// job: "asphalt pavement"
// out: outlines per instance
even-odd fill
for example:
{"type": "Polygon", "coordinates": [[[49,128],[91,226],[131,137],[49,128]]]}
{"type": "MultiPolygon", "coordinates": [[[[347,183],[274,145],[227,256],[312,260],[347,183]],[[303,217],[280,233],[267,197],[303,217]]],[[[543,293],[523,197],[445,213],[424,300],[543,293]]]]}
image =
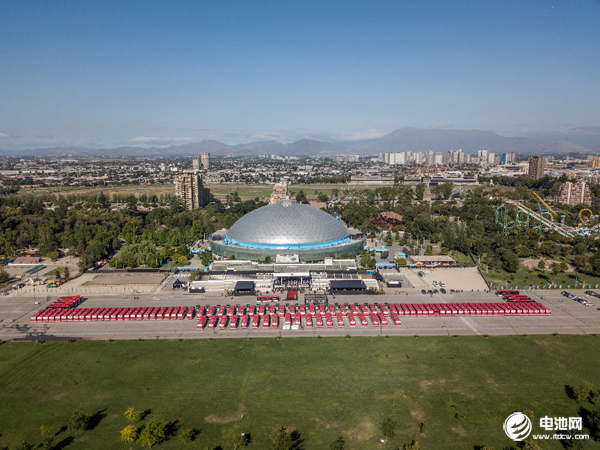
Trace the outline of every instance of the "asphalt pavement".
{"type": "MultiPolygon", "coordinates": [[[[70,338],[96,340],[121,339],[239,338],[262,337],[303,337],[354,336],[502,335],[567,334],[600,334],[600,299],[592,297],[587,298],[596,306],[586,306],[562,296],[558,290],[526,291],[535,300],[552,310],[552,314],[548,316],[455,316],[401,317],[402,324],[398,327],[389,320],[387,326],[362,326],[350,327],[346,317],[343,328],[335,325],[331,328],[307,328],[303,319],[302,328],[297,330],[284,330],[281,325],[277,328],[207,330],[197,330],[197,320],[186,320],[69,322],[38,323],[29,321],[31,316],[55,299],[14,296],[0,297],[0,340],[66,339],[70,338]]],[[[142,294],[122,296],[108,295],[90,296],[79,307],[109,307],[176,306],[255,304],[255,298],[250,296],[227,297],[217,294],[190,294],[176,290],[168,293],[142,294]]],[[[453,294],[443,294],[424,295],[417,289],[391,291],[383,295],[338,295],[334,298],[329,297],[330,302],[345,303],[399,303],[502,302],[501,298],[492,293],[472,291],[453,294]]],[[[584,290],[570,290],[575,294],[585,298],[584,290]]]]}

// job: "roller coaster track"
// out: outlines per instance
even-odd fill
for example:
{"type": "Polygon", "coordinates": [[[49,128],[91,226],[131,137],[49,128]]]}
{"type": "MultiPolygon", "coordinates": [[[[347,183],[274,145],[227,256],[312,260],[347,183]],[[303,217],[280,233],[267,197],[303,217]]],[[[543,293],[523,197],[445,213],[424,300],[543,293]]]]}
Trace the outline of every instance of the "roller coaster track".
{"type": "Polygon", "coordinates": [[[596,236],[600,235],[600,223],[590,228],[568,226],[561,223],[555,223],[551,214],[545,216],[541,213],[531,209],[520,202],[512,201],[508,201],[498,207],[496,211],[496,223],[501,225],[507,230],[519,226],[536,228],[543,233],[550,233],[555,232],[564,237],[574,237],[578,235],[588,236],[596,236]]]}

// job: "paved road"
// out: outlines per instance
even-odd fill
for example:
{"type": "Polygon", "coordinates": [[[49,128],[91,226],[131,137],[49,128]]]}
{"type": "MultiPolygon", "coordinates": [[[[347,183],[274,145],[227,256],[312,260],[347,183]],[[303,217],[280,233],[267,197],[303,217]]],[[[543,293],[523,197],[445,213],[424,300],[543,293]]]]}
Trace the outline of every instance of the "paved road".
{"type": "MultiPolygon", "coordinates": [[[[350,327],[346,319],[344,327],[322,328],[315,327],[295,330],[270,329],[196,330],[197,320],[70,322],[44,323],[30,323],[30,316],[50,301],[23,297],[0,297],[0,339],[7,340],[54,339],[65,339],[69,338],[102,340],[113,339],[233,338],[289,336],[302,337],[401,335],[485,335],[544,334],[591,334],[600,333],[600,311],[593,307],[587,307],[561,296],[559,291],[531,291],[530,296],[552,309],[552,316],[478,316],[434,317],[402,317],[402,326],[396,326],[391,323],[385,326],[350,327]]],[[[242,304],[254,302],[254,297],[227,297],[211,294],[198,295],[176,292],[169,295],[138,294],[134,296],[96,296],[88,298],[80,307],[167,306],[190,306],[200,304],[242,304]]],[[[336,296],[333,302],[380,302],[401,303],[494,302],[501,300],[493,294],[480,292],[465,292],[457,294],[422,295],[418,290],[410,290],[408,294],[379,296],[367,295],[336,296]]],[[[593,303],[600,307],[600,299],[590,298],[593,303]]],[[[572,290],[576,295],[585,296],[584,292],[572,290]]]]}

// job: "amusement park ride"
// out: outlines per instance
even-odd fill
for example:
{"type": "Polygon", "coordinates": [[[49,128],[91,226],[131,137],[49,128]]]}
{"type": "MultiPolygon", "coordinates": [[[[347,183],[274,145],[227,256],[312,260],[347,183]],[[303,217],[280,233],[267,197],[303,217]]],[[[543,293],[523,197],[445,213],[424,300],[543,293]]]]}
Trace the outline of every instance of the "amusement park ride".
{"type": "Polygon", "coordinates": [[[538,203],[538,207],[539,211],[535,211],[526,206],[521,201],[507,201],[498,207],[496,211],[495,223],[502,225],[505,232],[515,227],[530,227],[535,228],[543,233],[550,233],[555,232],[562,236],[568,237],[583,236],[600,236],[600,223],[590,226],[593,220],[597,218],[590,209],[585,208],[580,211],[574,226],[564,225],[564,215],[560,216],[536,193],[532,192],[538,203]],[[560,222],[553,221],[560,217],[560,222]]]}

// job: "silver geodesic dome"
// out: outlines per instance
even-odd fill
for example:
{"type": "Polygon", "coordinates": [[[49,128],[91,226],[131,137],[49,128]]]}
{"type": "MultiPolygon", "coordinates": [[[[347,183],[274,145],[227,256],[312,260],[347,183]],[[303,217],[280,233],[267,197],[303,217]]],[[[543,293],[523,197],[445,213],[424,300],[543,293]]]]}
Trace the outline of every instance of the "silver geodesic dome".
{"type": "Polygon", "coordinates": [[[333,241],[347,237],[349,233],[342,223],[326,212],[311,206],[289,200],[274,204],[268,205],[255,210],[245,215],[232,225],[227,234],[229,238],[247,243],[287,245],[292,244],[306,244],[333,241]]]}

